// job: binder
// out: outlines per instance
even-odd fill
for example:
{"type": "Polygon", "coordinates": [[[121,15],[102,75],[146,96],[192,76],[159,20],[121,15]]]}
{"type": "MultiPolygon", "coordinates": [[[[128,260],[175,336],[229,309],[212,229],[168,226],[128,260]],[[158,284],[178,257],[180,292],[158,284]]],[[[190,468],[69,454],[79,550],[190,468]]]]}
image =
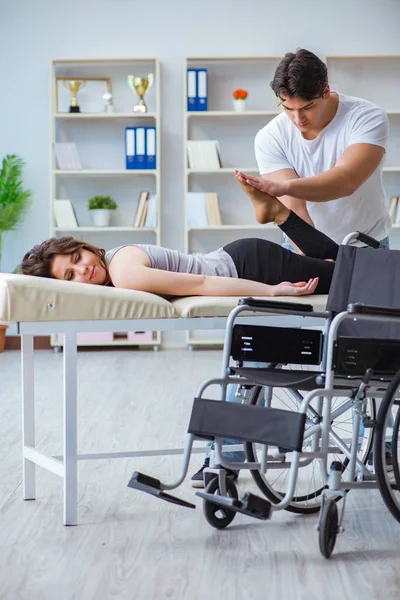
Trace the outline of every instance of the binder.
{"type": "Polygon", "coordinates": [[[146,134],[145,127],[135,127],[136,139],[136,151],[134,163],[134,169],[146,169],[146,134]]]}
{"type": "Polygon", "coordinates": [[[146,127],[146,169],[156,169],[156,128],[152,126],[146,127]]]}
{"type": "Polygon", "coordinates": [[[187,111],[197,111],[197,73],[196,69],[188,69],[187,72],[187,111]]]}
{"type": "Polygon", "coordinates": [[[197,69],[197,111],[208,111],[208,76],[207,69],[197,69]]]}
{"type": "Polygon", "coordinates": [[[136,144],[135,143],[136,139],[135,138],[135,127],[126,127],[125,132],[125,149],[126,165],[126,169],[135,169],[135,154],[136,156],[135,148],[136,144]]]}

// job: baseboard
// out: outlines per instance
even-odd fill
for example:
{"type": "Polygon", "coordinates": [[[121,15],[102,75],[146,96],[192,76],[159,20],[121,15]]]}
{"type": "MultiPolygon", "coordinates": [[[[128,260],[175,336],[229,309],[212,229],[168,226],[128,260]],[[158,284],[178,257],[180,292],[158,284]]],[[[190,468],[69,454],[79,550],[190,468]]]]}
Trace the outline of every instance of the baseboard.
{"type": "MultiPolygon", "coordinates": [[[[50,336],[34,336],[34,350],[47,350],[52,348],[50,341],[50,336]]],[[[20,336],[6,336],[5,346],[5,350],[20,350],[21,346],[21,340],[20,336]]]]}

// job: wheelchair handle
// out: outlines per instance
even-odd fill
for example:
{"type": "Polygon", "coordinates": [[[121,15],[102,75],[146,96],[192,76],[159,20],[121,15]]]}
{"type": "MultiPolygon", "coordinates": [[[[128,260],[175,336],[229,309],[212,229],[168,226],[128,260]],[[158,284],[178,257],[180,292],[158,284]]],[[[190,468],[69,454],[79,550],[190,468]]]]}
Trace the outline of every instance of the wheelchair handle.
{"type": "Polygon", "coordinates": [[[350,233],[346,236],[342,242],[342,245],[349,245],[353,240],[357,240],[371,247],[376,249],[380,247],[380,242],[368,235],[358,231],[353,231],[355,232],[350,233]]]}
{"type": "Polygon", "coordinates": [[[358,232],[357,239],[363,243],[373,248],[379,248],[380,246],[380,242],[370,236],[360,232],[358,232]]]}

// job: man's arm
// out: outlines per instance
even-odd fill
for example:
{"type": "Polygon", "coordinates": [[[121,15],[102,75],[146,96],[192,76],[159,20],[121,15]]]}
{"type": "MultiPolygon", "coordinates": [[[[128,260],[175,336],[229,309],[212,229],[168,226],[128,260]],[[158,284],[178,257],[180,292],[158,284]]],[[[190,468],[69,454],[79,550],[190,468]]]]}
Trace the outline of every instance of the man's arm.
{"type": "Polygon", "coordinates": [[[254,187],[271,195],[279,197],[286,196],[301,200],[306,200],[314,202],[324,202],[352,195],[372,174],[379,167],[385,152],[383,147],[364,143],[356,143],[347,148],[343,154],[338,160],[334,168],[315,176],[304,178],[295,178],[283,181],[274,181],[267,175],[262,178],[243,175],[247,182],[254,187]]]}

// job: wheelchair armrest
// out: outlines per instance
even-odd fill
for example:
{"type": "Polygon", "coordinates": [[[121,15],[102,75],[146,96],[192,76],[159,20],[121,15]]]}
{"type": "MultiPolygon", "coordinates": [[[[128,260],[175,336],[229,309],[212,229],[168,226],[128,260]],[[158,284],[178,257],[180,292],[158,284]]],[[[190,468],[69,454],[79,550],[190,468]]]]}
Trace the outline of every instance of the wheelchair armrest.
{"type": "Polygon", "coordinates": [[[347,311],[352,314],[367,314],[375,316],[382,316],[395,317],[400,318],[400,309],[398,309],[387,307],[383,307],[370,305],[366,305],[362,303],[353,303],[348,305],[347,311]]]}
{"type": "Polygon", "coordinates": [[[247,305],[253,308],[264,308],[292,310],[300,312],[313,312],[313,306],[309,304],[300,304],[292,302],[276,301],[266,300],[260,299],[256,299],[252,297],[248,297],[246,298],[241,298],[238,303],[238,305],[247,305]]]}
{"type": "Polygon", "coordinates": [[[360,232],[357,232],[357,234],[356,239],[369,246],[373,248],[379,248],[380,246],[380,242],[370,236],[360,232]]]}

